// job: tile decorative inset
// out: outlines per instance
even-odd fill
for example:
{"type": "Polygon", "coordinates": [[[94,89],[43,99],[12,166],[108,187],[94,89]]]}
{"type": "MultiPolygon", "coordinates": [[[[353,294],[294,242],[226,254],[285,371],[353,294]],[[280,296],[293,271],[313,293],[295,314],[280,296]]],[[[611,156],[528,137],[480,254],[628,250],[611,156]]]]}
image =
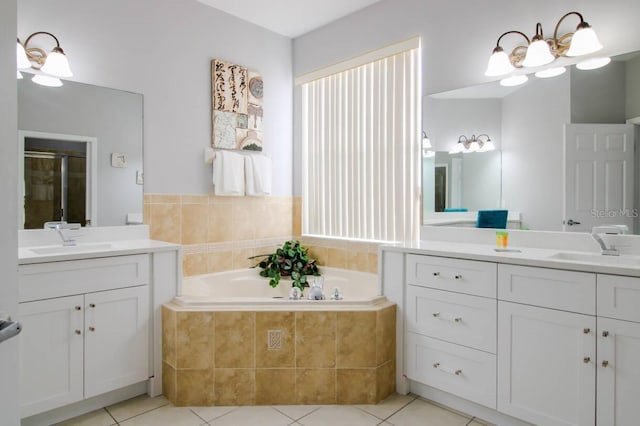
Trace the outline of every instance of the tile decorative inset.
{"type": "Polygon", "coordinates": [[[290,368],[295,367],[294,350],[295,316],[295,312],[256,312],[256,368],[290,368]],[[280,349],[270,348],[269,333],[278,330],[280,333],[280,349]]]}

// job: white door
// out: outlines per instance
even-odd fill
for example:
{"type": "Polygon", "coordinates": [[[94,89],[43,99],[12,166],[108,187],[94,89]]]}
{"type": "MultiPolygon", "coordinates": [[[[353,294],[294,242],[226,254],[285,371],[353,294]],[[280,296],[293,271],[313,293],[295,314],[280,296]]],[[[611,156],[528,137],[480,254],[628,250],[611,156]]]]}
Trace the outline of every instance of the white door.
{"type": "Polygon", "coordinates": [[[106,392],[149,379],[149,307],[148,286],[135,287],[85,294],[85,398],[89,398],[106,392]]]}
{"type": "Polygon", "coordinates": [[[82,295],[22,303],[19,306],[19,314],[25,330],[20,334],[20,382],[21,416],[26,417],[81,400],[83,396],[83,317],[82,307],[84,299],[82,295]]]}
{"type": "Polygon", "coordinates": [[[638,401],[638,390],[640,386],[640,367],[638,363],[640,359],[640,324],[636,323],[598,317],[598,324],[597,413],[597,425],[621,426],[638,424],[640,417],[640,405],[638,401]]]}
{"type": "Polygon", "coordinates": [[[538,425],[552,426],[595,425],[595,395],[596,377],[595,366],[596,358],[595,317],[591,316],[500,301],[498,305],[498,355],[497,359],[498,381],[498,410],[502,412],[538,425]]]}
{"type": "Polygon", "coordinates": [[[564,208],[563,229],[567,231],[590,232],[593,226],[613,224],[628,225],[630,233],[634,232],[633,226],[634,222],[634,148],[633,125],[627,124],[565,124],[564,156],[564,208]]]}

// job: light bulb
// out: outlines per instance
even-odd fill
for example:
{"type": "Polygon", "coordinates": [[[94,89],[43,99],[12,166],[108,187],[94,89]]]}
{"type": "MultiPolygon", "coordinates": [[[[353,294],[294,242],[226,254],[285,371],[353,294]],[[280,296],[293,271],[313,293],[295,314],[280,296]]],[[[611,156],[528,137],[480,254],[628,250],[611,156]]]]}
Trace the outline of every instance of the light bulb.
{"type": "Polygon", "coordinates": [[[511,72],[515,69],[512,64],[508,56],[500,46],[499,46],[494,49],[492,54],[489,60],[487,68],[485,72],[485,76],[498,76],[505,75],[511,72]]]}
{"type": "Polygon", "coordinates": [[[429,138],[425,135],[423,136],[422,143],[422,148],[424,149],[428,149],[432,148],[432,145],[429,138]]]}
{"type": "Polygon", "coordinates": [[[467,150],[465,150],[465,153],[476,152],[480,150],[480,146],[477,140],[476,141],[475,139],[471,141],[467,150]]]}
{"type": "Polygon", "coordinates": [[[16,51],[17,67],[19,69],[26,69],[31,68],[31,63],[28,58],[24,48],[21,43],[17,41],[16,51]]]}
{"type": "Polygon", "coordinates": [[[452,148],[449,152],[449,154],[456,154],[464,151],[464,146],[462,142],[457,142],[452,148]]]}
{"type": "Polygon", "coordinates": [[[69,77],[74,76],[70,69],[68,61],[63,51],[59,47],[54,47],[54,49],[48,54],[44,64],[40,70],[55,77],[69,77]]]}
{"type": "Polygon", "coordinates": [[[579,56],[593,53],[602,49],[603,47],[598,38],[595,32],[586,22],[582,22],[572,37],[570,46],[566,54],[568,56],[579,56]]]}
{"type": "Polygon", "coordinates": [[[535,67],[545,65],[555,60],[555,57],[551,53],[548,43],[542,39],[534,41],[528,46],[526,55],[524,60],[521,64],[525,67],[535,67]]]}
{"type": "Polygon", "coordinates": [[[483,143],[483,145],[479,151],[482,152],[492,151],[495,150],[495,146],[491,140],[489,138],[487,141],[483,143]]]}

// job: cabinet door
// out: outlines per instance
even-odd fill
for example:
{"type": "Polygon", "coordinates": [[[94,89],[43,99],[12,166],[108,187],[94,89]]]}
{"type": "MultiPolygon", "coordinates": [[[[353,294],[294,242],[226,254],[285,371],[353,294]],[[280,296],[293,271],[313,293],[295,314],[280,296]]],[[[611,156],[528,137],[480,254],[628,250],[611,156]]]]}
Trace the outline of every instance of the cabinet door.
{"type": "Polygon", "coordinates": [[[636,323],[598,317],[598,326],[597,421],[598,425],[618,426],[637,425],[640,418],[640,406],[637,393],[640,386],[640,324],[636,323]]]}
{"type": "Polygon", "coordinates": [[[498,410],[502,412],[535,424],[548,426],[593,425],[595,421],[595,405],[596,319],[591,316],[523,305],[507,302],[498,302],[498,410]]]}
{"type": "Polygon", "coordinates": [[[19,304],[19,315],[24,327],[19,339],[20,345],[20,379],[21,417],[29,416],[81,400],[83,395],[83,295],[58,298],[24,303],[19,304]]]}
{"type": "Polygon", "coordinates": [[[85,399],[113,390],[149,379],[148,369],[149,361],[149,315],[148,286],[140,286],[94,293],[85,295],[85,335],[85,399]]]}

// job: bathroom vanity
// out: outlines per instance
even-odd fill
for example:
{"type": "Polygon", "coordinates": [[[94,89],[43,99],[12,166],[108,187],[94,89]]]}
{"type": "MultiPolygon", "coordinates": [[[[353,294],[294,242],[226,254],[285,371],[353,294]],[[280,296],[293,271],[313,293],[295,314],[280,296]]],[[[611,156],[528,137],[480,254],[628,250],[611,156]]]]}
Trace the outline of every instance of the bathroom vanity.
{"type": "Polygon", "coordinates": [[[147,226],[84,228],[76,232],[82,234],[76,245],[67,246],[61,245],[55,231],[21,231],[19,254],[19,316],[24,328],[20,341],[21,416],[28,419],[27,424],[37,424],[65,418],[144,393],[154,396],[162,394],[161,337],[160,306],[174,297],[181,278],[181,250],[179,245],[149,240],[147,226]]]}
{"type": "Polygon", "coordinates": [[[640,383],[640,257],[636,255],[638,236],[627,236],[625,243],[632,245],[622,256],[602,256],[589,234],[567,234],[550,238],[548,233],[527,233],[509,232],[519,252],[496,252],[491,244],[495,230],[449,230],[459,236],[381,248],[380,262],[383,293],[399,305],[397,389],[402,393],[409,391],[500,425],[539,424],[550,425],[628,425],[636,423],[640,412],[635,396],[640,383]]]}

